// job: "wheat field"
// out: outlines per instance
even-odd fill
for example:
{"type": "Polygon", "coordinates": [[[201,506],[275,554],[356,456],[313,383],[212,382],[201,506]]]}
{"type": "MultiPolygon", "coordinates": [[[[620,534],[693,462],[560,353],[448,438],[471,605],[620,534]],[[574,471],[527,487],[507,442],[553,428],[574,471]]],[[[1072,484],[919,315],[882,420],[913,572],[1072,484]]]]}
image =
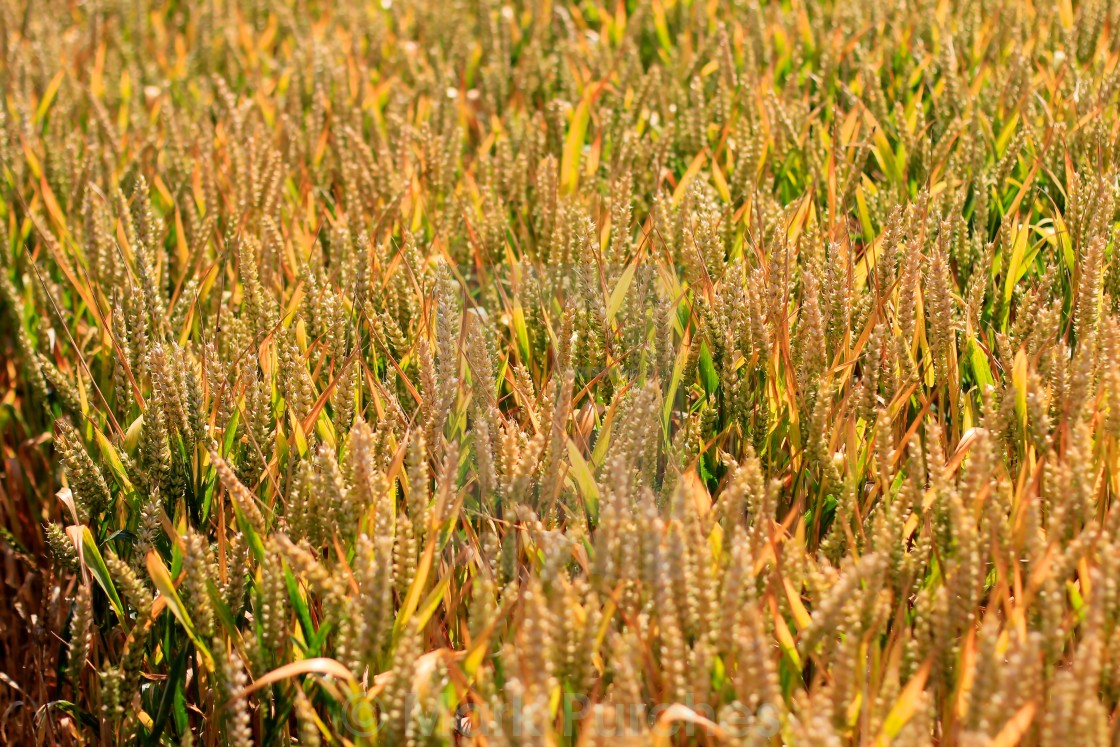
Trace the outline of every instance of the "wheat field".
{"type": "Polygon", "coordinates": [[[0,743],[38,745],[623,745],[1063,747],[1120,745],[1120,429],[1120,3],[1116,0],[108,0],[0,0],[0,743]]]}

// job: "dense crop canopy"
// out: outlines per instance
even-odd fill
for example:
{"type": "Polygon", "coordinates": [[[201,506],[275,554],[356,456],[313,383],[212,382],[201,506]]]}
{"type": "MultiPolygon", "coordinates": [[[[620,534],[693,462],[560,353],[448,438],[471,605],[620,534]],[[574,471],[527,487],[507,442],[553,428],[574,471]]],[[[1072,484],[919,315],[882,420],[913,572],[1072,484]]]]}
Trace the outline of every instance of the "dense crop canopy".
{"type": "Polygon", "coordinates": [[[0,742],[188,744],[763,745],[1115,745],[1120,727],[1120,327],[1120,103],[1120,1],[1020,0],[380,0],[0,0],[0,742]]]}

